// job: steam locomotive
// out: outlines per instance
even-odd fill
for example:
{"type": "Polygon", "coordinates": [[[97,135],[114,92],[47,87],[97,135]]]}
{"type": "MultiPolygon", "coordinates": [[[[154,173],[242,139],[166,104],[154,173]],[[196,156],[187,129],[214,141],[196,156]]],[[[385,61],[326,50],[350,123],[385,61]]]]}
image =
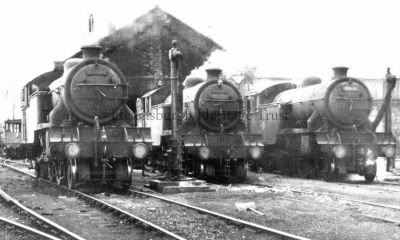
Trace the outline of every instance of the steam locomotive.
{"type": "Polygon", "coordinates": [[[132,110],[126,104],[128,94],[127,83],[124,76],[116,66],[107,60],[101,58],[101,46],[91,45],[82,47],[83,58],[73,58],[66,60],[62,67],[53,71],[42,75],[27,84],[22,90],[23,130],[23,141],[28,147],[31,154],[30,158],[35,159],[35,169],[38,177],[56,180],[57,184],[67,184],[69,188],[74,188],[78,183],[88,182],[117,183],[126,188],[130,186],[133,162],[145,158],[151,149],[150,134],[150,128],[136,128],[132,110]]]}
{"type": "MultiPolygon", "coordinates": [[[[207,80],[196,78],[189,78],[185,80],[183,94],[183,111],[180,115],[182,123],[179,132],[183,150],[183,166],[184,172],[200,178],[225,180],[235,182],[242,182],[247,177],[248,159],[257,159],[261,157],[263,150],[263,145],[261,141],[261,135],[257,133],[248,133],[241,118],[243,109],[242,97],[236,86],[229,82],[221,79],[221,69],[207,69],[207,80]]],[[[160,166],[167,165],[170,156],[171,118],[170,106],[171,104],[170,85],[168,81],[163,87],[147,93],[137,100],[138,120],[138,126],[152,128],[151,137],[153,145],[153,151],[151,155],[151,163],[160,166]]]]}
{"type": "MultiPolygon", "coordinates": [[[[266,148],[261,165],[267,170],[278,169],[287,174],[296,174],[302,177],[309,177],[322,176],[328,179],[340,179],[347,173],[357,173],[363,176],[367,182],[372,182],[376,175],[376,157],[383,157],[391,158],[395,156],[396,147],[396,140],[390,129],[386,132],[375,132],[369,117],[372,107],[372,100],[370,92],[364,83],[358,79],[347,76],[347,67],[336,67],[334,71],[334,76],[331,81],[323,82],[319,78],[313,77],[307,79],[299,86],[289,82],[274,84],[260,91],[247,94],[245,98],[248,115],[246,123],[250,132],[255,133],[262,132],[262,138],[266,148]]],[[[395,79],[392,75],[388,75],[389,83],[394,87],[395,79]]],[[[386,99],[390,99],[390,92],[386,99]]],[[[381,108],[382,113],[386,110],[381,108]]]]}

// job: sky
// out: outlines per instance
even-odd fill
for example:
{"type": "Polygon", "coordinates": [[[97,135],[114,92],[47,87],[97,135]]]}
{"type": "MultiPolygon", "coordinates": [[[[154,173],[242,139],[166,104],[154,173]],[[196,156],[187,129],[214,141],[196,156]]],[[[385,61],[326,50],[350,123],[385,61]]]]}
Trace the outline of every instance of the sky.
{"type": "Polygon", "coordinates": [[[400,1],[391,0],[226,0],[116,0],[112,1],[96,0],[79,1],[75,0],[64,1],[52,0],[15,0],[0,2],[0,27],[2,34],[0,41],[1,56],[0,65],[2,75],[0,91],[0,121],[13,116],[13,105],[15,117],[20,117],[20,91],[23,85],[42,73],[52,70],[54,60],[63,60],[79,50],[81,46],[107,34],[111,25],[120,28],[132,22],[138,17],[146,13],[157,5],[224,47],[225,52],[214,55],[211,60],[213,65],[220,65],[226,73],[233,73],[247,66],[256,66],[258,76],[285,77],[299,78],[310,75],[330,78],[332,66],[350,66],[349,75],[356,77],[377,78],[384,76],[387,67],[391,67],[392,73],[400,75],[400,23],[399,19],[400,1]],[[95,36],[88,35],[88,18],[91,13],[94,17],[95,36]]]}

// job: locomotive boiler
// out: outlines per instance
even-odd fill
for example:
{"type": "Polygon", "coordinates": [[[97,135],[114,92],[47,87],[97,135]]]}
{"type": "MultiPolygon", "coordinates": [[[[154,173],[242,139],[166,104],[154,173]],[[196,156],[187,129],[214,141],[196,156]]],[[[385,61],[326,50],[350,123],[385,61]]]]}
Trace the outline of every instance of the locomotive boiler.
{"type": "Polygon", "coordinates": [[[116,66],[100,57],[101,50],[100,46],[91,45],[82,47],[83,59],[71,58],[64,63],[62,76],[47,86],[42,87],[28,96],[29,104],[25,104],[25,112],[27,131],[26,141],[35,147],[37,176],[54,180],[59,184],[67,183],[70,188],[74,188],[77,184],[87,182],[117,183],[125,187],[129,187],[131,183],[132,166],[135,161],[146,157],[151,148],[150,137],[150,129],[134,127],[135,123],[133,113],[126,103],[128,95],[127,84],[124,76],[116,66]]]}
{"type": "MultiPolygon", "coordinates": [[[[306,79],[298,88],[290,83],[281,83],[268,87],[260,92],[246,96],[247,100],[256,99],[259,104],[256,108],[258,112],[254,113],[249,108],[250,117],[248,123],[251,132],[263,131],[263,139],[267,146],[266,151],[272,153],[265,157],[264,168],[277,168],[289,174],[297,174],[305,177],[322,175],[329,179],[342,177],[347,173],[357,173],[364,176],[367,182],[373,181],[376,175],[376,157],[394,157],[396,146],[396,140],[391,132],[375,132],[369,119],[372,107],[372,100],[370,92],[365,84],[357,78],[347,77],[347,67],[336,67],[334,71],[334,76],[331,81],[323,82],[315,77],[306,79]]],[[[389,74],[388,82],[394,86],[395,78],[389,74]]]]}
{"type": "MultiPolygon", "coordinates": [[[[182,124],[179,133],[183,148],[183,163],[184,169],[187,174],[193,173],[196,177],[224,179],[230,181],[242,182],[246,177],[248,159],[256,159],[260,157],[264,148],[260,140],[261,135],[248,133],[241,118],[243,111],[242,97],[236,86],[229,82],[221,79],[221,69],[207,69],[208,76],[206,80],[198,78],[190,78],[185,80],[185,88],[183,92],[183,111],[181,115],[182,124]]],[[[139,102],[137,109],[142,109],[142,119],[137,121],[147,127],[151,127],[154,153],[153,160],[160,162],[167,162],[163,160],[155,160],[168,155],[170,132],[170,105],[171,97],[163,89],[158,89],[143,96],[139,102]]]]}

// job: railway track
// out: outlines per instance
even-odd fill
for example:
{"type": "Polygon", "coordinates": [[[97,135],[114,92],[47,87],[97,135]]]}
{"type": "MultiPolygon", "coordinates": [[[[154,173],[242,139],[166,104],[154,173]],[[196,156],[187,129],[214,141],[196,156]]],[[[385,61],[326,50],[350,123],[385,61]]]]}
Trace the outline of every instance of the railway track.
{"type": "MultiPolygon", "coordinates": [[[[189,209],[221,219],[225,221],[231,222],[235,224],[256,230],[261,232],[265,232],[281,238],[287,239],[300,240],[307,240],[308,238],[303,237],[299,236],[275,229],[264,226],[225,215],[205,209],[183,203],[171,200],[167,198],[147,193],[135,191],[130,191],[131,194],[155,198],[161,200],[170,204],[178,205],[189,209]]],[[[151,227],[163,232],[168,230],[162,230],[162,228],[119,208],[108,203],[78,191],[69,189],[63,186],[58,186],[62,189],[69,192],[79,198],[85,201],[91,205],[99,208],[104,211],[108,211],[115,215],[118,215],[123,218],[128,219],[132,221],[138,221],[142,223],[147,226],[151,227]]],[[[19,172],[23,174],[27,174],[32,177],[35,177],[34,174],[28,173],[16,167],[5,164],[7,167],[19,172]]],[[[171,235],[175,239],[185,239],[181,237],[176,235],[175,235],[171,235]]],[[[165,234],[171,234],[170,232],[165,234]]]]}
{"type": "Polygon", "coordinates": [[[12,206],[16,207],[17,211],[25,215],[30,219],[33,224],[37,226],[41,229],[46,229],[51,235],[59,237],[63,239],[69,239],[84,240],[84,238],[74,233],[52,221],[44,217],[20,203],[19,201],[13,198],[2,190],[0,188],[0,195],[2,199],[12,206]]]}
{"type": "Polygon", "coordinates": [[[16,222],[6,218],[0,217],[0,226],[4,229],[11,231],[15,234],[17,235],[21,235],[25,238],[32,239],[55,240],[61,240],[61,239],[46,233],[30,227],[26,225],[16,222]]]}
{"type": "MultiPolygon", "coordinates": [[[[377,182],[383,185],[389,185],[396,186],[400,186],[400,182],[396,182],[386,181],[379,181],[381,182],[377,182]]],[[[400,190],[398,190],[399,191],[400,193],[400,190]]]]}
{"type": "MultiPolygon", "coordinates": [[[[218,213],[186,204],[182,203],[160,196],[152,194],[141,192],[135,191],[131,191],[132,194],[147,197],[156,198],[162,201],[172,204],[178,205],[204,214],[211,215],[217,218],[243,226],[248,228],[255,229],[259,232],[266,232],[288,239],[307,239],[302,237],[294,235],[284,232],[276,231],[267,227],[238,219],[218,213]]],[[[116,212],[115,208],[112,208],[109,203],[105,202],[100,203],[92,199],[93,197],[87,195],[75,194],[74,190],[70,190],[64,187],[63,188],[67,191],[86,201],[90,204],[94,206],[96,205],[102,209],[106,211],[116,212]]],[[[300,202],[304,204],[308,204],[317,205],[325,208],[332,209],[338,211],[351,211],[348,209],[323,205],[323,204],[310,201],[303,201],[298,199],[294,199],[283,197],[276,197],[286,200],[291,201],[300,202]]],[[[382,217],[377,216],[369,214],[365,214],[357,212],[353,212],[353,213],[369,218],[397,225],[400,225],[399,221],[393,219],[382,217]]],[[[374,203],[367,202],[372,206],[382,207],[397,211],[400,209],[394,206],[390,206],[374,203]]],[[[296,193],[311,194],[315,195],[315,192],[298,190],[293,189],[292,192],[296,193]]],[[[254,185],[264,187],[272,187],[277,188],[277,186],[268,185],[264,184],[251,184],[254,185]]],[[[17,168],[14,169],[18,171],[22,171],[25,175],[25,172],[17,168]]],[[[352,200],[359,201],[354,199],[344,199],[347,201],[352,200]]],[[[362,201],[360,202],[364,204],[368,204],[366,202],[362,201]]],[[[35,176],[32,173],[31,176],[35,176]]]]}
{"type": "Polygon", "coordinates": [[[4,163],[6,164],[7,162],[10,163],[21,165],[26,166],[30,166],[30,163],[29,163],[25,161],[12,160],[8,159],[4,159],[3,162],[4,163]]]}
{"type": "MultiPolygon", "coordinates": [[[[384,204],[367,201],[364,201],[346,197],[342,195],[333,193],[317,192],[298,189],[294,189],[276,185],[266,184],[248,183],[251,185],[260,187],[273,188],[281,190],[285,190],[294,193],[301,194],[305,194],[314,196],[315,194],[320,195],[331,197],[342,200],[355,203],[367,205],[376,207],[383,208],[390,210],[399,211],[400,213],[400,206],[395,206],[384,204]]],[[[339,211],[346,211],[346,209],[338,207],[327,206],[322,204],[310,201],[302,201],[302,200],[278,196],[277,198],[283,199],[296,202],[301,202],[305,204],[311,204],[330,209],[333,209],[339,211]]],[[[395,224],[400,226],[400,221],[373,215],[370,214],[356,213],[365,217],[382,221],[395,224]]]]}
{"type": "Polygon", "coordinates": [[[388,209],[400,211],[400,207],[399,206],[395,206],[384,204],[367,201],[359,200],[351,198],[346,197],[342,195],[333,193],[317,192],[303,190],[299,189],[295,189],[285,188],[281,186],[272,185],[268,184],[263,184],[251,183],[250,185],[265,187],[281,189],[283,190],[284,189],[294,193],[313,195],[317,194],[318,195],[322,195],[332,197],[334,197],[338,199],[356,203],[359,203],[388,209]]]}
{"type": "MultiPolygon", "coordinates": [[[[95,207],[105,212],[107,212],[124,220],[128,222],[133,222],[137,225],[141,226],[146,230],[151,229],[151,231],[155,231],[167,238],[174,239],[183,240],[184,238],[173,233],[163,228],[130,213],[110,204],[81,192],[76,190],[72,190],[64,186],[57,185],[53,184],[46,180],[40,179],[40,180],[48,183],[49,185],[56,186],[66,192],[68,192],[87,203],[91,206],[95,207]]],[[[8,168],[18,172],[22,174],[27,175],[33,178],[37,178],[34,174],[27,172],[13,166],[4,163],[0,163],[0,165],[8,168]]],[[[85,239],[78,236],[74,237],[66,236],[65,239],[85,239]]],[[[28,210],[34,214],[39,215],[31,210],[25,207],[21,204],[18,204],[23,208],[28,210]]],[[[2,191],[0,195],[4,194],[5,198],[11,198],[2,191]]],[[[15,199],[13,202],[18,203],[15,199]]]]}
{"type": "MultiPolygon", "coordinates": [[[[294,202],[298,202],[298,203],[315,205],[320,207],[329,209],[337,211],[347,211],[347,209],[337,207],[329,206],[314,202],[309,201],[305,201],[296,199],[278,196],[275,198],[277,198],[294,202]]],[[[356,213],[357,214],[371,219],[378,220],[384,222],[395,224],[395,225],[400,226],[400,221],[395,220],[382,217],[376,216],[370,214],[356,213]]]]}
{"type": "Polygon", "coordinates": [[[137,195],[151,198],[155,198],[162,201],[172,204],[181,206],[201,213],[210,215],[224,220],[230,222],[257,230],[258,231],[264,232],[275,235],[286,239],[301,240],[305,240],[309,238],[299,236],[286,232],[264,226],[254,223],[246,221],[226,215],[216,212],[202,208],[191,205],[163,197],[158,195],[137,191],[130,190],[130,194],[137,195]]]}
{"type": "MultiPolygon", "coordinates": [[[[394,181],[376,181],[372,183],[365,183],[364,181],[360,182],[350,182],[352,181],[337,182],[337,184],[352,186],[358,185],[361,186],[365,187],[369,189],[381,190],[391,192],[400,192],[400,188],[394,187],[395,186],[400,186],[400,181],[394,181]],[[389,187],[390,185],[390,188],[383,187],[381,186],[385,186],[389,187]]],[[[274,177],[286,179],[290,179],[292,178],[285,175],[281,175],[269,173],[270,177],[274,177]]],[[[311,181],[320,181],[325,182],[324,180],[312,179],[303,179],[302,177],[302,180],[311,181]]],[[[329,182],[330,184],[334,184],[336,182],[329,182]]]]}

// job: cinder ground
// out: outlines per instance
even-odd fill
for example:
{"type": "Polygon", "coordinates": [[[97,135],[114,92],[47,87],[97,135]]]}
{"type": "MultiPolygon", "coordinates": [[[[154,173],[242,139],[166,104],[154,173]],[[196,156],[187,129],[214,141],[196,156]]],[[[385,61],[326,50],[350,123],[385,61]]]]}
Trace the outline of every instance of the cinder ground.
{"type": "MultiPolygon", "coordinates": [[[[17,214],[12,211],[9,206],[4,204],[4,202],[0,201],[0,216],[20,223],[23,224],[30,226],[30,222],[26,220],[17,214]]],[[[20,239],[24,239],[22,235],[21,237],[20,235],[15,233],[15,231],[6,230],[4,226],[0,225],[0,239],[4,240],[13,239],[19,240],[20,239]]]]}
{"type": "MultiPolygon", "coordinates": [[[[333,196],[325,195],[327,193],[340,194],[344,197],[396,206],[400,207],[400,192],[393,192],[378,188],[390,188],[400,190],[400,186],[383,186],[379,184],[364,184],[359,177],[353,177],[344,183],[330,182],[319,180],[299,179],[273,174],[248,172],[247,184],[221,185],[210,185],[216,191],[212,193],[186,193],[167,195],[167,197],[187,203],[202,207],[242,219],[285,231],[312,239],[380,239],[384,240],[391,239],[400,239],[400,228],[394,224],[372,219],[361,215],[360,213],[374,215],[395,220],[400,220],[400,211],[386,209],[340,200],[333,196]],[[244,203],[254,201],[258,210],[266,215],[261,216],[251,212],[238,212],[234,203],[244,203]],[[295,194],[290,189],[300,189],[315,192],[315,194],[295,194]],[[278,186],[275,188],[266,188],[251,185],[251,183],[265,184],[278,186]],[[319,206],[310,203],[316,203],[325,206],[329,206],[346,209],[343,211],[329,209],[319,206]],[[309,203],[295,202],[294,200],[305,201],[309,203]]],[[[147,180],[140,177],[140,172],[136,172],[134,179],[134,185],[140,189],[147,180]]],[[[378,178],[386,178],[379,174],[378,178]]]]}
{"type": "MultiPolygon", "coordinates": [[[[0,167],[0,187],[7,193],[18,200],[27,207],[86,239],[164,239],[153,231],[125,223],[125,221],[113,216],[109,213],[105,213],[84,203],[84,202],[42,181],[36,181],[27,176],[16,173],[6,168],[0,167]]],[[[1,235],[0,239],[3,239],[1,235]]]]}
{"type": "MultiPolygon", "coordinates": [[[[338,194],[350,198],[386,204],[400,207],[400,192],[388,191],[392,189],[400,190],[400,186],[383,186],[379,184],[365,184],[356,177],[343,183],[327,182],[320,180],[299,179],[273,174],[249,172],[246,184],[222,185],[213,184],[209,185],[216,191],[209,193],[186,193],[167,195],[167,197],[187,203],[202,207],[242,219],[285,231],[312,239],[396,239],[400,239],[400,229],[397,225],[365,217],[359,213],[372,214],[391,219],[400,219],[400,211],[383,209],[345,201],[326,194],[338,194]],[[240,212],[236,209],[235,203],[245,203],[254,202],[263,216],[248,211],[240,212]],[[314,192],[314,194],[305,194],[293,193],[291,189],[299,189],[314,192]],[[310,203],[316,203],[322,205],[343,208],[343,212],[326,208],[310,203]],[[253,183],[273,185],[277,187],[263,187],[251,185],[253,183]],[[293,201],[295,200],[305,201],[309,203],[293,201]]],[[[162,225],[168,227],[174,231],[182,231],[188,239],[249,239],[262,238],[250,229],[236,229],[219,220],[215,220],[181,208],[168,205],[153,199],[131,197],[113,194],[109,195],[99,195],[103,199],[151,220],[155,220],[162,225]],[[203,226],[198,226],[199,221],[203,226]]],[[[135,171],[133,181],[133,188],[148,190],[142,186],[152,177],[141,177],[141,171],[135,171]]],[[[114,239],[120,239],[116,235],[114,239]]]]}
{"type": "Polygon", "coordinates": [[[114,205],[115,205],[144,219],[155,223],[158,225],[187,239],[233,239],[237,240],[244,239],[279,239],[281,238],[264,233],[258,233],[251,229],[245,228],[232,224],[226,222],[226,221],[182,207],[163,202],[152,198],[139,198],[110,194],[112,195],[106,197],[100,194],[95,196],[114,205]]]}
{"type": "Polygon", "coordinates": [[[356,214],[351,211],[336,211],[309,204],[294,202],[279,198],[280,197],[292,198],[297,199],[298,197],[289,192],[271,190],[271,191],[260,192],[255,189],[249,189],[238,187],[231,188],[220,187],[214,194],[194,193],[177,194],[169,197],[182,201],[250,221],[289,232],[295,234],[313,239],[396,239],[400,239],[400,231],[398,226],[370,219],[356,214]],[[263,212],[266,216],[262,216],[249,212],[238,212],[234,203],[241,203],[254,201],[259,211],[263,212]]]}

